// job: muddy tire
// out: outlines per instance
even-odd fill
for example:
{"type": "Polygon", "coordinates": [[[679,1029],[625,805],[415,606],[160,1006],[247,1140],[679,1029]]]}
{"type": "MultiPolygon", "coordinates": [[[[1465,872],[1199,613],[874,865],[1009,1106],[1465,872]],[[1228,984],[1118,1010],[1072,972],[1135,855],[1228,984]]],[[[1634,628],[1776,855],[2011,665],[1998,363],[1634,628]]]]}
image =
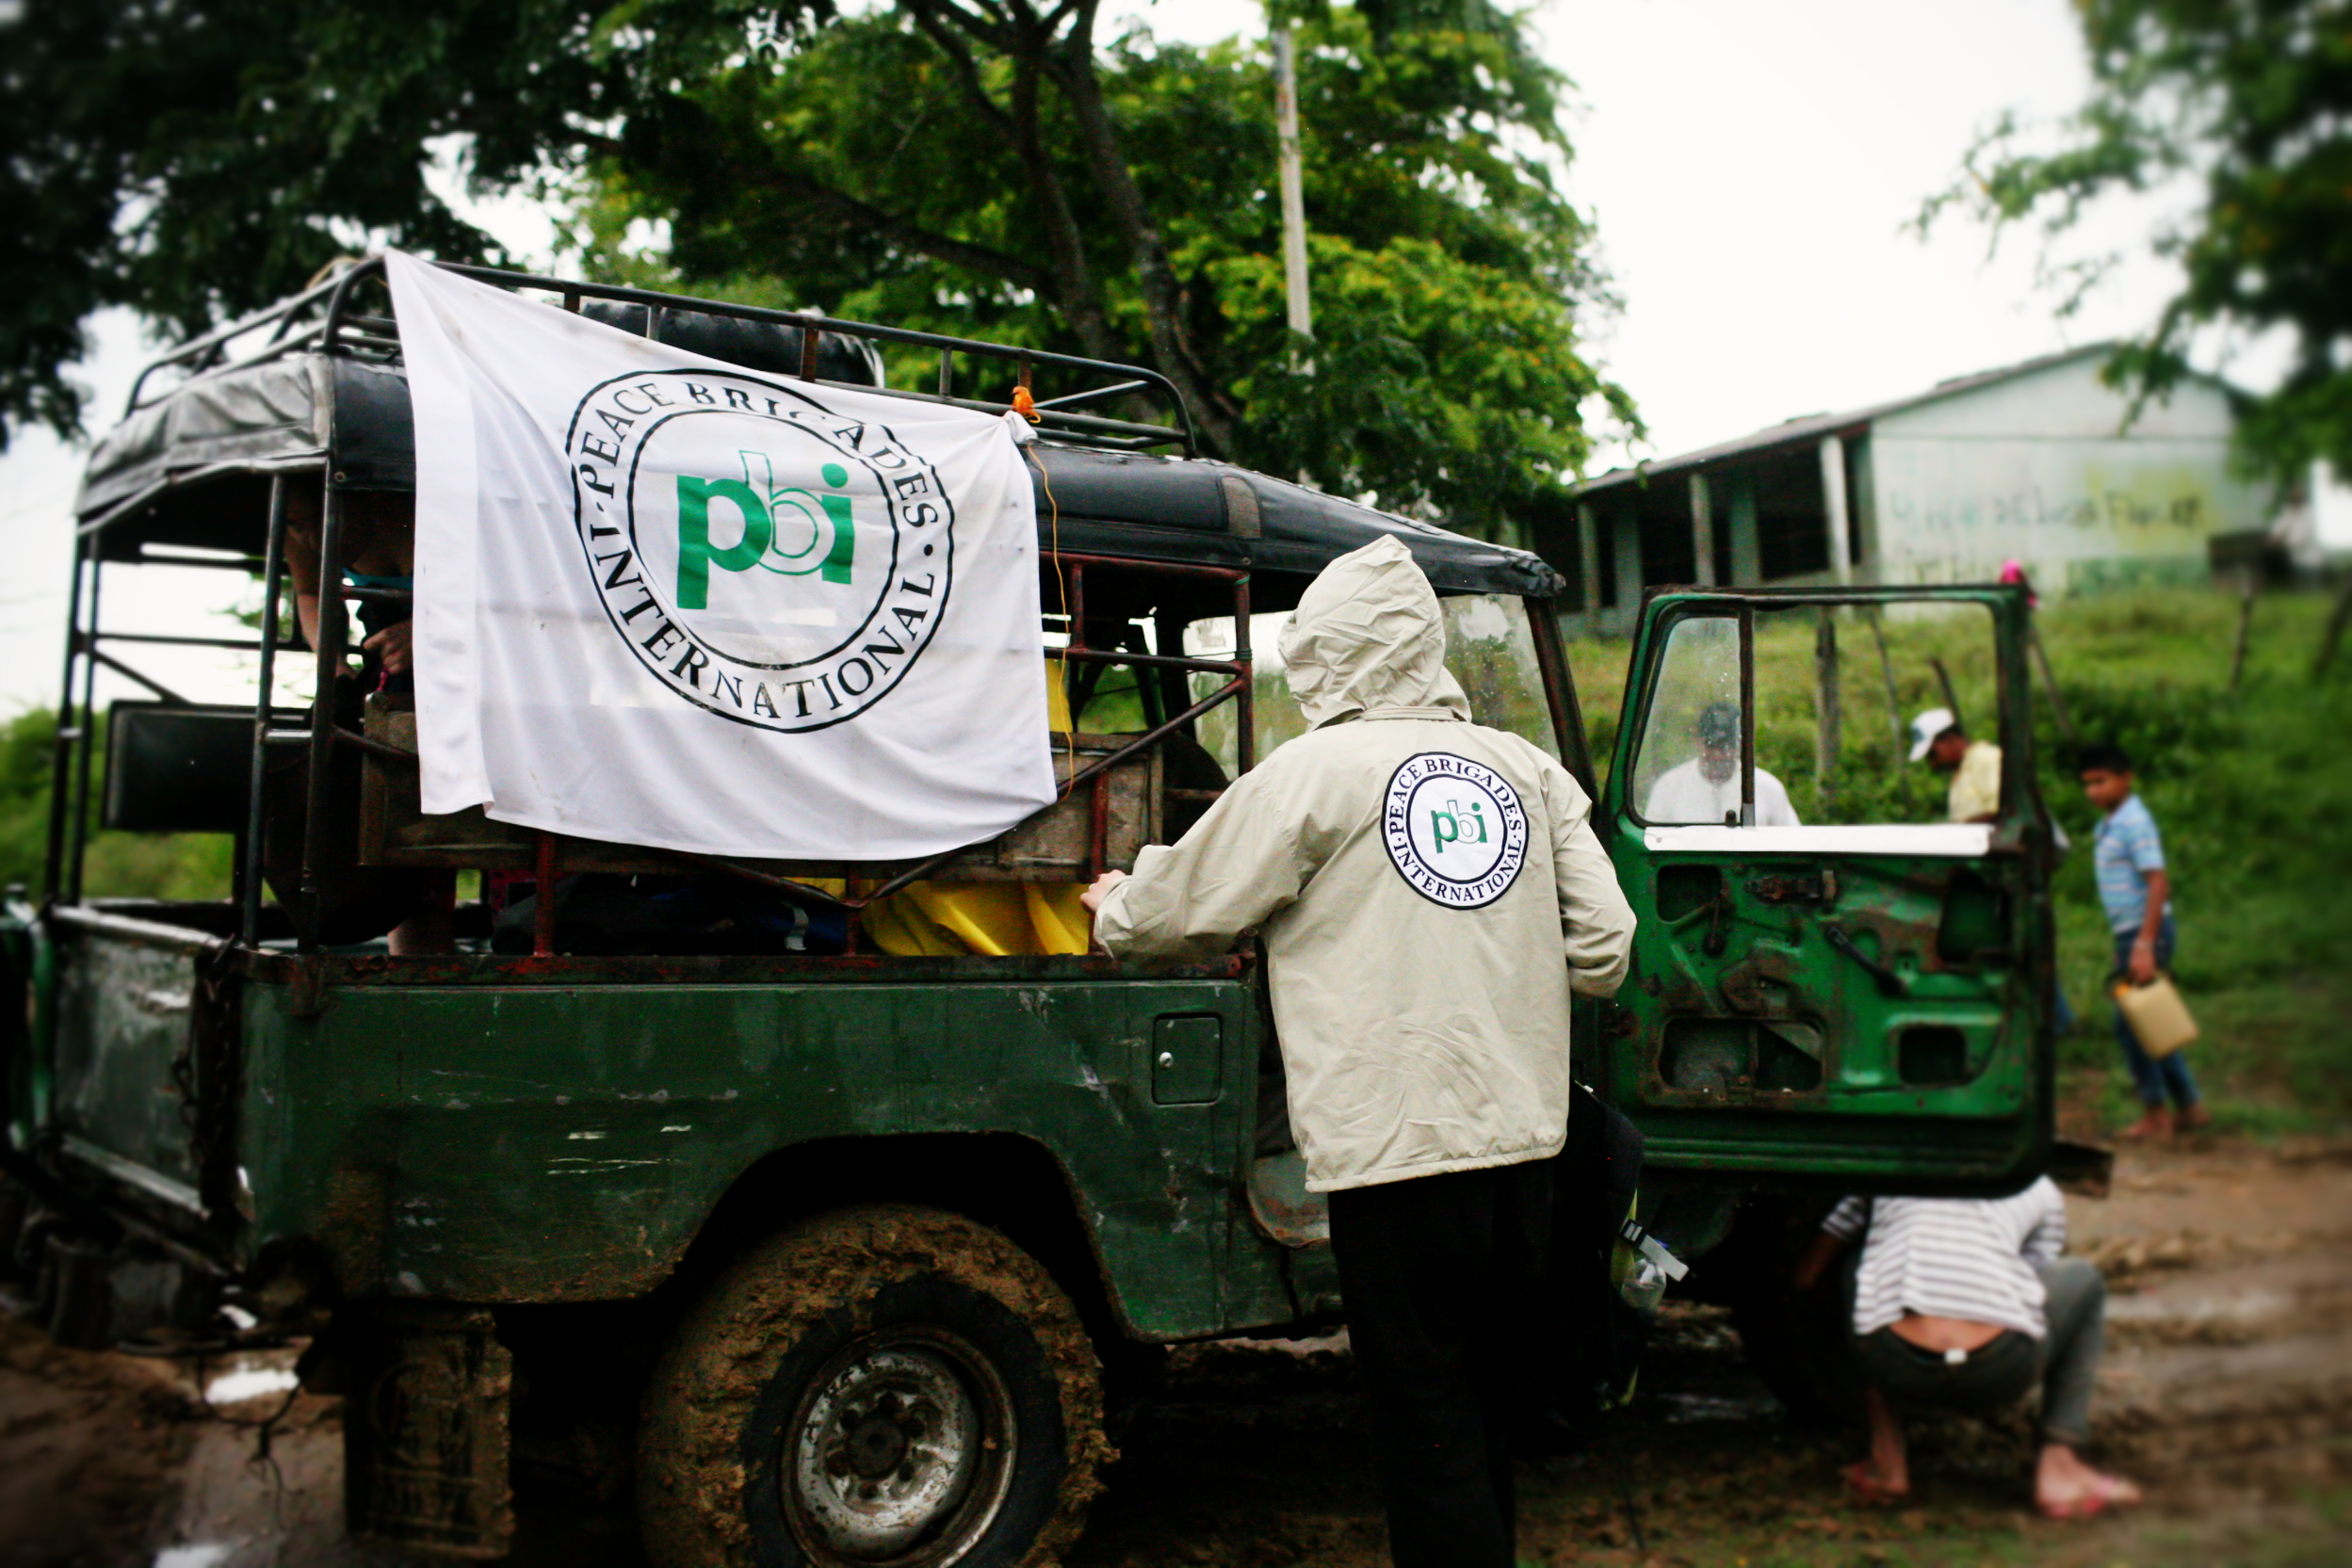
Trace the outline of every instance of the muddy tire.
{"type": "Polygon", "coordinates": [[[895,1204],[835,1211],[756,1246],[716,1281],[675,1330],[646,1391],[639,1447],[638,1504],[646,1554],[657,1568],[1010,1568],[1051,1563],[1078,1533],[1106,1460],[1099,1365],[1073,1304],[1036,1261],[996,1232],[945,1212],[895,1204]]]}
{"type": "Polygon", "coordinates": [[[1863,1381],[1851,1352],[1841,1303],[1827,1290],[1801,1297],[1782,1283],[1742,1297],[1732,1302],[1732,1323],[1741,1340],[1745,1363],[1800,1425],[1827,1428],[1851,1427],[1864,1419],[1863,1381]]]}
{"type": "Polygon", "coordinates": [[[1850,1248],[1814,1291],[1796,1292],[1792,1280],[1797,1261],[1809,1247],[1830,1204],[1820,1199],[1765,1198],[1750,1202],[1731,1236],[1705,1260],[1715,1297],[1728,1302],[1747,1365],[1800,1425],[1847,1427],[1862,1420],[1864,1382],[1847,1334],[1856,1253],[1850,1248]]]}

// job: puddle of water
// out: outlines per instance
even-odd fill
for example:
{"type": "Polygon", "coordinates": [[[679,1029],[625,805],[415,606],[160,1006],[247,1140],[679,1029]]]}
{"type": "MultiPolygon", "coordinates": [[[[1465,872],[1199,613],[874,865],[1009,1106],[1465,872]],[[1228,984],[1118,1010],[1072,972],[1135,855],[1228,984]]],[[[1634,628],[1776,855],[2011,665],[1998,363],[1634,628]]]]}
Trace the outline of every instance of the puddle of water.
{"type": "Polygon", "coordinates": [[[227,1544],[207,1543],[167,1547],[157,1553],[152,1568],[215,1568],[228,1558],[233,1548],[227,1544]]]}
{"type": "Polygon", "coordinates": [[[1303,1358],[1321,1352],[1347,1350],[1352,1347],[1347,1331],[1343,1328],[1326,1335],[1293,1339],[1266,1339],[1248,1342],[1257,1347],[1279,1351],[1303,1358]]]}
{"type": "Polygon", "coordinates": [[[1656,1397],[1663,1423],[1670,1425],[1720,1421],[1740,1422],[1772,1418],[1778,1412],[1777,1402],[1768,1394],[1704,1394],[1677,1391],[1658,1393],[1656,1397]]]}
{"type": "Polygon", "coordinates": [[[2120,1322],[2157,1323],[2175,1321],[2196,1324],[2221,1320],[2253,1320],[2285,1316],[2296,1303],[2293,1294],[2265,1286],[2239,1285],[2210,1293],[2199,1291],[2158,1292],[2116,1302],[2109,1307],[2109,1317],[2120,1322]]]}
{"type": "MultiPolygon", "coordinates": [[[[214,1379],[205,1389],[206,1402],[217,1406],[233,1404],[270,1395],[283,1394],[294,1388],[299,1380],[291,1368],[249,1367],[225,1373],[214,1379]]],[[[185,1564],[174,1564],[172,1568],[207,1568],[216,1559],[193,1560],[185,1564]]]]}

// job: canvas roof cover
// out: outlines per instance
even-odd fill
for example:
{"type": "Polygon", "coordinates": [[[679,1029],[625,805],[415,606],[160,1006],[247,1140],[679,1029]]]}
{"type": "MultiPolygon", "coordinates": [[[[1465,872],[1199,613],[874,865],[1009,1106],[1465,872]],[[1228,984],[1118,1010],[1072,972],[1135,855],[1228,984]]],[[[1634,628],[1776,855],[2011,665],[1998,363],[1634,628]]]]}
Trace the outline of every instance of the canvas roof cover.
{"type": "MultiPolygon", "coordinates": [[[[326,467],[339,490],[407,493],[414,484],[414,430],[405,376],[398,364],[341,354],[300,351],[203,373],[136,410],[93,449],[74,511],[83,527],[103,526],[102,556],[135,560],[148,543],[260,553],[267,512],[267,475],[326,467]]],[[[1439,590],[1552,597],[1564,582],[1542,558],[1221,462],[1040,443],[1031,446],[1039,524],[1062,551],[1311,574],[1332,559],[1385,535],[1403,542],[1439,590]]]]}

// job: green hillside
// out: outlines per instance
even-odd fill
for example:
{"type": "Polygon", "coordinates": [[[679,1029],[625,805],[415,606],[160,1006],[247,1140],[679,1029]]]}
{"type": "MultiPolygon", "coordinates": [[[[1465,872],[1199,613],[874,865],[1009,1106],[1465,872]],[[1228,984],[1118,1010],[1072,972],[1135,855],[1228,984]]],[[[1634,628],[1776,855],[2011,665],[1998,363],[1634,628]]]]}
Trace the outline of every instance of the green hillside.
{"type": "MultiPolygon", "coordinates": [[[[223,835],[162,835],[101,832],[93,840],[85,873],[87,892],[95,897],[144,897],[198,899],[228,897],[232,872],[231,840],[223,835]]],[[[48,709],[34,709],[0,723],[0,887],[21,885],[38,895],[41,886],[47,836],[56,719],[48,709]]],[[[104,756],[92,760],[91,796],[97,797],[104,775],[104,756]]]]}

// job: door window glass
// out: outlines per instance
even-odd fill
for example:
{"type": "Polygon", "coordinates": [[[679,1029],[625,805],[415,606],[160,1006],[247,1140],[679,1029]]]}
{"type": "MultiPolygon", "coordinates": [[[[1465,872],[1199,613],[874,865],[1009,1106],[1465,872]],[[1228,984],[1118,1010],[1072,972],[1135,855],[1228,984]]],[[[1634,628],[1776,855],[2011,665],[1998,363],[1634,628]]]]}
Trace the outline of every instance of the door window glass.
{"type": "Polygon", "coordinates": [[[1994,629],[1990,612],[1981,605],[1896,602],[1888,605],[1759,608],[1755,615],[1755,723],[1760,816],[1767,792],[1766,778],[1808,825],[1929,824],[1980,817],[1998,802],[2000,703],[1994,629]],[[1920,716],[1939,709],[1952,711],[1964,737],[1915,760],[1913,725],[1920,716]]]}
{"type": "Polygon", "coordinates": [[[1676,621],[1669,632],[1634,761],[1630,800],[1636,816],[1645,821],[1683,824],[1738,824],[1741,801],[1740,755],[1740,643],[1736,619],[1703,615],[1676,621]]]}
{"type": "Polygon", "coordinates": [[[2002,696],[1992,616],[1981,604],[1895,603],[1753,609],[1753,712],[1741,709],[1739,625],[1734,616],[1686,616],[1669,627],[1634,761],[1629,804],[1638,820],[1662,824],[1738,824],[1741,807],[1740,750],[1744,729],[1755,733],[1755,826],[1921,825],[1985,820],[1999,808],[2003,762],[1998,746],[2002,696]],[[1938,732],[1922,756],[1916,726],[1924,720],[1938,732]]]}

